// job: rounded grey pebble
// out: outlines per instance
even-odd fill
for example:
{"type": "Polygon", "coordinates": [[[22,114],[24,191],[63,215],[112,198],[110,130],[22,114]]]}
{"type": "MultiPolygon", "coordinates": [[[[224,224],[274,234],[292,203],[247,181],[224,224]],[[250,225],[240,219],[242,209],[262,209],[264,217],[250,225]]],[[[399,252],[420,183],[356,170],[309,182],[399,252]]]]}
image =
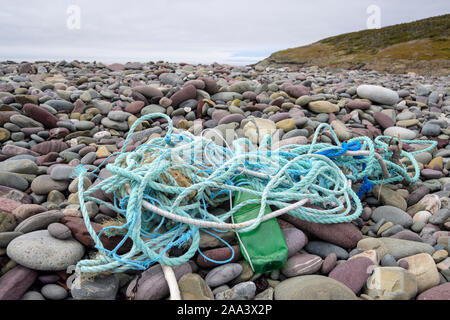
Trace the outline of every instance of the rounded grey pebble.
{"type": "Polygon", "coordinates": [[[398,266],[398,264],[394,257],[392,255],[388,254],[387,254],[385,255],[384,255],[380,262],[381,265],[386,267],[389,266],[398,266]]]}
{"type": "Polygon", "coordinates": [[[406,269],[406,271],[409,267],[409,263],[405,260],[400,260],[398,263],[398,265],[404,269],[406,269]]]}
{"type": "Polygon", "coordinates": [[[65,225],[61,223],[51,223],[47,228],[48,231],[51,236],[57,239],[64,240],[65,240],[71,237],[71,230],[65,225]]]}
{"type": "Polygon", "coordinates": [[[68,293],[62,286],[54,284],[48,284],[44,286],[43,286],[41,290],[41,294],[46,298],[52,300],[61,300],[65,299],[68,295],[68,293]]]}
{"type": "Polygon", "coordinates": [[[45,300],[44,296],[40,293],[36,291],[28,291],[22,296],[21,300],[45,300]]]}
{"type": "Polygon", "coordinates": [[[217,287],[226,283],[232,280],[238,276],[242,273],[243,268],[240,264],[236,263],[229,263],[217,267],[213,269],[206,275],[205,280],[207,284],[211,287],[217,287]]]}

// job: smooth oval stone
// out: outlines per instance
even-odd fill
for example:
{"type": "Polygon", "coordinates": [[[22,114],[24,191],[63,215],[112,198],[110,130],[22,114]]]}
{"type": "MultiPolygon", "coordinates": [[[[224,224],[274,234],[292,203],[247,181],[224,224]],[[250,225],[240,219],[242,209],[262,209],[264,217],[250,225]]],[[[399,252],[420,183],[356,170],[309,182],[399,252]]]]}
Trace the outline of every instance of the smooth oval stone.
{"type": "Polygon", "coordinates": [[[19,175],[15,173],[5,172],[1,171],[3,172],[0,172],[0,186],[3,186],[11,188],[21,190],[19,191],[24,191],[28,188],[29,184],[28,181],[19,175]]]}
{"type": "Polygon", "coordinates": [[[274,296],[275,300],[356,300],[357,298],[355,294],[346,286],[340,282],[324,276],[316,275],[306,275],[304,276],[297,276],[283,281],[276,286],[274,296]]]}
{"type": "Polygon", "coordinates": [[[34,163],[34,161],[27,159],[21,159],[17,160],[9,160],[2,162],[0,162],[0,171],[3,171],[13,173],[33,174],[37,174],[38,170],[38,166],[34,163]]]}
{"type": "Polygon", "coordinates": [[[225,110],[221,110],[219,109],[214,111],[211,116],[212,120],[214,120],[218,122],[225,117],[229,115],[231,115],[229,111],[225,110]]]}
{"type": "Polygon", "coordinates": [[[395,259],[392,255],[388,254],[387,254],[383,256],[380,262],[382,266],[392,266],[397,267],[398,265],[397,261],[395,259]]]}
{"type": "Polygon", "coordinates": [[[229,114],[220,119],[218,123],[219,125],[222,124],[227,124],[232,122],[236,122],[241,123],[242,120],[246,118],[243,115],[239,114],[229,114]]]}
{"type": "Polygon", "coordinates": [[[365,101],[351,100],[347,102],[346,107],[350,108],[351,109],[356,109],[365,110],[370,108],[371,106],[370,102],[365,101]]]}
{"type": "Polygon", "coordinates": [[[50,173],[50,177],[54,180],[58,181],[63,180],[71,180],[72,175],[75,170],[75,167],[69,165],[60,164],[53,166],[50,173]]]}
{"type": "Polygon", "coordinates": [[[110,111],[107,116],[108,118],[114,121],[121,122],[126,121],[131,114],[118,110],[112,110],[114,111],[110,111]]]}
{"type": "Polygon", "coordinates": [[[356,226],[351,223],[325,224],[316,223],[310,222],[296,218],[290,215],[283,215],[282,219],[292,224],[301,230],[311,234],[322,240],[336,245],[346,249],[350,249],[355,248],[357,244],[362,238],[362,233],[356,226]]]}
{"type": "Polygon", "coordinates": [[[407,209],[407,203],[403,196],[398,192],[394,190],[388,188],[384,188],[379,186],[375,186],[372,191],[373,194],[377,196],[377,198],[381,200],[382,204],[389,206],[393,206],[398,208],[404,211],[407,209]]]}
{"type": "Polygon", "coordinates": [[[429,222],[433,224],[438,225],[445,223],[445,222],[449,217],[450,219],[450,209],[444,208],[437,211],[430,217],[429,222]]]}
{"type": "Polygon", "coordinates": [[[167,109],[161,106],[152,104],[152,105],[145,106],[141,111],[141,115],[145,115],[155,113],[161,113],[165,114],[167,109]]]}
{"type": "Polygon", "coordinates": [[[67,291],[61,286],[60,285],[52,284],[47,284],[41,288],[41,294],[46,298],[52,300],[61,300],[65,299],[68,295],[67,291]]]}
{"type": "Polygon", "coordinates": [[[63,224],[54,222],[48,225],[47,229],[50,235],[56,239],[65,240],[71,237],[71,231],[68,227],[63,224]]]}
{"type": "Polygon", "coordinates": [[[184,82],[177,74],[173,73],[166,72],[161,74],[160,74],[158,78],[163,84],[169,84],[173,86],[180,85],[184,83],[184,82]]]}
{"type": "Polygon", "coordinates": [[[287,260],[286,264],[282,267],[281,272],[287,277],[291,277],[303,275],[312,274],[316,272],[321,268],[323,260],[319,256],[310,254],[295,254],[287,260]]]}
{"type": "Polygon", "coordinates": [[[295,98],[298,98],[302,96],[306,96],[310,94],[309,93],[310,89],[309,88],[305,86],[300,84],[301,85],[290,85],[285,88],[285,92],[289,94],[291,96],[295,98]]]}
{"type": "Polygon", "coordinates": [[[64,215],[61,211],[57,210],[51,210],[47,211],[33,215],[28,218],[24,220],[16,227],[14,231],[17,232],[27,233],[33,231],[46,228],[51,223],[59,221],[64,215]]]}
{"type": "Polygon", "coordinates": [[[178,91],[169,98],[172,100],[172,105],[173,107],[177,107],[180,103],[189,99],[195,99],[196,97],[196,91],[197,93],[195,86],[191,85],[187,85],[178,91]]]}
{"type": "Polygon", "coordinates": [[[426,123],[422,128],[421,133],[426,136],[429,136],[434,137],[439,135],[441,131],[441,127],[437,124],[430,123],[426,123]]]}
{"type": "Polygon", "coordinates": [[[31,184],[31,189],[34,193],[39,194],[47,194],[51,191],[53,190],[57,190],[62,192],[66,190],[70,182],[66,181],[57,181],[53,179],[52,179],[50,175],[40,175],[36,179],[35,178],[31,184]]]}
{"type": "Polygon", "coordinates": [[[240,100],[243,98],[242,95],[236,92],[218,92],[220,93],[213,94],[210,98],[214,101],[222,101],[226,102],[231,101],[235,99],[239,99],[240,100]]]}
{"type": "Polygon", "coordinates": [[[93,122],[89,121],[81,120],[83,121],[76,122],[75,124],[75,128],[80,131],[89,130],[95,127],[95,124],[93,122]]]}
{"type": "Polygon", "coordinates": [[[11,259],[24,266],[35,270],[52,271],[65,270],[68,266],[76,264],[82,257],[85,251],[84,247],[77,240],[61,240],[51,237],[47,230],[41,230],[25,234],[11,241],[7,248],[7,254],[11,259]]]}
{"type": "Polygon", "coordinates": [[[14,115],[10,117],[10,122],[17,125],[22,128],[37,127],[42,127],[42,124],[30,118],[23,115],[14,115]]]}
{"type": "Polygon", "coordinates": [[[438,179],[444,177],[444,173],[442,171],[430,169],[425,169],[421,170],[421,176],[428,180],[431,179],[438,179]]]}
{"type": "Polygon", "coordinates": [[[336,265],[337,259],[337,257],[335,253],[330,253],[324,260],[322,264],[321,271],[322,274],[327,274],[333,270],[336,265]]]}
{"type": "Polygon", "coordinates": [[[305,250],[310,253],[315,254],[319,256],[324,259],[331,253],[335,253],[338,259],[347,259],[349,255],[347,251],[340,247],[327,242],[319,241],[311,241],[306,245],[305,250]]]}
{"type": "Polygon", "coordinates": [[[146,104],[142,101],[135,101],[133,102],[132,102],[125,107],[125,111],[134,114],[139,113],[145,105],[146,104]]]}
{"type": "Polygon", "coordinates": [[[407,199],[407,203],[408,207],[413,205],[420,201],[424,196],[430,192],[430,190],[427,186],[423,185],[424,186],[421,186],[409,194],[408,198],[407,199]]]}
{"type": "Polygon", "coordinates": [[[205,278],[206,283],[211,287],[216,287],[226,283],[232,280],[241,274],[243,270],[243,268],[240,264],[236,263],[228,263],[217,267],[208,272],[205,278]]]}
{"type": "Polygon", "coordinates": [[[383,257],[387,253],[391,254],[396,260],[406,257],[414,255],[420,253],[424,253],[433,254],[435,250],[431,245],[424,243],[413,241],[398,239],[390,237],[388,238],[369,238],[371,237],[363,239],[357,243],[357,247],[369,250],[375,249],[378,252],[377,248],[383,247],[386,252],[378,256],[383,257]]]}
{"type": "Polygon", "coordinates": [[[398,208],[393,206],[388,205],[379,207],[373,211],[371,219],[377,222],[383,219],[402,226],[408,228],[413,225],[413,220],[410,215],[398,208]]]}
{"type": "Polygon", "coordinates": [[[104,118],[101,120],[101,124],[106,127],[120,131],[127,131],[129,127],[128,128],[128,123],[125,121],[122,122],[114,121],[108,118],[104,118]]]}
{"type": "Polygon", "coordinates": [[[409,129],[405,129],[407,128],[392,126],[394,127],[390,127],[384,130],[384,135],[390,136],[392,137],[396,137],[399,135],[401,139],[411,140],[416,138],[417,137],[417,133],[409,129]]]}
{"type": "MultiPolygon", "coordinates": [[[[414,232],[413,232],[410,230],[403,230],[389,237],[393,238],[411,241],[423,242],[419,235],[414,232]]],[[[413,225],[412,228],[414,225],[413,223],[413,225]]]]}
{"type": "Polygon", "coordinates": [[[38,279],[41,283],[46,284],[48,284],[55,283],[61,279],[57,274],[46,274],[48,275],[43,275],[38,277],[38,279]]]}
{"type": "Polygon", "coordinates": [[[327,101],[312,101],[314,102],[309,102],[308,106],[310,110],[316,113],[330,113],[339,112],[340,108],[338,106],[327,101]]]}
{"type": "Polygon", "coordinates": [[[329,273],[329,277],[338,281],[344,284],[352,290],[356,295],[361,290],[364,285],[371,274],[370,266],[374,265],[374,263],[371,259],[364,257],[355,257],[338,265],[329,273]]]}
{"type": "Polygon", "coordinates": [[[308,239],[304,233],[300,230],[296,228],[286,228],[282,230],[288,249],[288,257],[290,257],[297,253],[308,243],[308,239]]]}
{"type": "Polygon", "coordinates": [[[394,91],[380,86],[370,85],[360,85],[357,89],[357,93],[359,97],[368,99],[375,102],[382,104],[389,105],[393,105],[398,102],[399,98],[398,93],[394,91]]]}
{"type": "Polygon", "coordinates": [[[386,129],[395,125],[395,123],[391,117],[382,112],[374,112],[373,116],[376,122],[384,129],[386,129]]]}

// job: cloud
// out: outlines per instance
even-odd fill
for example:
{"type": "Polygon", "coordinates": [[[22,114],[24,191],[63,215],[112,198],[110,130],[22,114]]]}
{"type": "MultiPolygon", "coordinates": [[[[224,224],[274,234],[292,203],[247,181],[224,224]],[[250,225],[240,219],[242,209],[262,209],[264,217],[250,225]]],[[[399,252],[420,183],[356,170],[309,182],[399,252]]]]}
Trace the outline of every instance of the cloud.
{"type": "Polygon", "coordinates": [[[447,6],[446,0],[437,0],[424,6],[422,1],[357,0],[344,2],[328,0],[317,1],[289,0],[266,1],[236,0],[221,1],[215,0],[161,0],[157,1],[81,0],[64,1],[56,0],[2,0],[2,10],[0,14],[0,60],[58,60],[65,59],[94,60],[106,62],[146,61],[157,60],[195,62],[253,63],[278,50],[308,44],[329,36],[365,29],[367,17],[366,8],[372,4],[380,6],[382,26],[415,20],[445,13],[447,6]],[[67,29],[68,5],[77,5],[80,9],[80,29],[67,29]]]}

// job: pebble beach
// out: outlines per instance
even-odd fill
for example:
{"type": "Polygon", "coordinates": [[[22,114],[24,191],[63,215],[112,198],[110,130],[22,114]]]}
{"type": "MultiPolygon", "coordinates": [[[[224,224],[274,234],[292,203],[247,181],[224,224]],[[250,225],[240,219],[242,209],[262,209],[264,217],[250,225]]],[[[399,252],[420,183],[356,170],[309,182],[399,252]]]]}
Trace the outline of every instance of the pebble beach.
{"type": "MultiPolygon", "coordinates": [[[[94,275],[75,288],[70,285],[72,278],[68,268],[97,254],[95,244],[87,231],[80,208],[75,168],[81,164],[93,170],[102,164],[98,174],[84,179],[86,190],[111,175],[104,165],[115,161],[115,153],[121,151],[130,128],[141,116],[161,112],[170,117],[175,128],[199,135],[210,128],[216,141],[231,141],[244,137],[258,145],[261,132],[272,134],[274,147],[290,144],[309,145],[317,126],[328,122],[342,143],[357,136],[376,137],[382,135],[409,140],[433,140],[438,144],[432,151],[415,154],[421,175],[416,182],[377,185],[362,198],[363,210],[359,217],[349,223],[323,224],[308,222],[285,214],[277,218],[288,247],[288,260],[282,268],[265,274],[255,273],[240,251],[235,232],[216,233],[223,241],[204,233],[200,234],[200,247],[204,255],[216,261],[227,260],[231,255],[230,245],[235,253],[231,262],[218,264],[197,254],[189,261],[173,268],[183,300],[450,300],[450,76],[423,76],[415,73],[393,74],[372,71],[290,66],[280,68],[245,65],[172,63],[163,61],[142,63],[137,62],[106,64],[98,62],[60,61],[15,62],[3,60],[0,64],[0,300],[164,300],[169,298],[169,288],[160,265],[156,264],[146,270],[94,275]]],[[[168,122],[162,118],[142,122],[135,130],[125,151],[129,152],[167,133],[168,122]]],[[[86,206],[93,228],[98,232],[109,222],[118,219],[117,213],[106,206],[87,201],[86,206]]],[[[114,248],[122,238],[101,235],[105,247],[114,248]]],[[[94,196],[111,204],[114,200],[113,195],[99,190],[94,196]]],[[[403,150],[412,152],[425,148],[423,144],[403,143],[403,150]]],[[[332,136],[326,133],[320,135],[320,142],[332,143],[332,136]]],[[[408,159],[399,158],[406,168],[413,169],[408,159]]],[[[354,184],[355,193],[361,185],[354,184]]]]}

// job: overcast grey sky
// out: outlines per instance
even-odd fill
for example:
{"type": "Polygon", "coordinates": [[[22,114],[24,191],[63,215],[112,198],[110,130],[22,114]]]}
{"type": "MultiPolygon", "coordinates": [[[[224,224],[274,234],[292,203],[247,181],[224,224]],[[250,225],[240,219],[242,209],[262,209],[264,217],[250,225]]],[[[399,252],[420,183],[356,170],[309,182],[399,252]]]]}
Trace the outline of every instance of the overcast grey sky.
{"type": "Polygon", "coordinates": [[[215,62],[237,64],[257,62],[278,50],[309,44],[326,37],[365,29],[369,15],[366,11],[369,5],[378,5],[381,11],[381,26],[407,22],[450,12],[449,0],[314,0],[141,0],[1,0],[0,21],[0,60],[9,59],[19,61],[76,59],[106,62],[149,61],[163,60],[176,62],[203,63],[215,62]],[[67,10],[72,4],[80,9],[79,21],[76,12],[67,10]],[[80,29],[73,28],[78,20],[80,29]],[[72,30],[67,26],[68,19],[72,30]]]}

